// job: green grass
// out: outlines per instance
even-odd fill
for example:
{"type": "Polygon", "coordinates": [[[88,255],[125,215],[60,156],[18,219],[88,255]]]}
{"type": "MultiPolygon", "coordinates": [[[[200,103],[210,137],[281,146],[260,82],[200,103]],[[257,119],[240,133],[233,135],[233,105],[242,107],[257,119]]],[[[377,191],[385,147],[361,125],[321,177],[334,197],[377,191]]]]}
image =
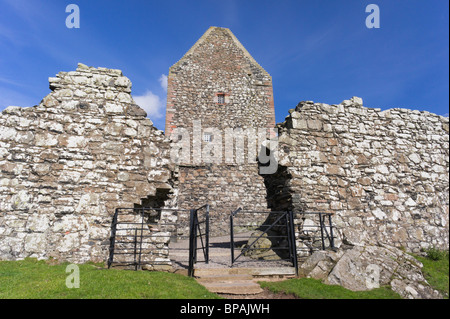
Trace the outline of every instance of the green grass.
{"type": "Polygon", "coordinates": [[[282,292],[288,294],[293,294],[299,298],[304,299],[400,299],[400,296],[387,287],[383,287],[367,291],[354,292],[337,285],[328,285],[324,284],[319,280],[308,278],[301,278],[299,279],[294,279],[278,282],[260,282],[260,284],[263,288],[267,288],[274,293],[278,293],[282,292]]]}
{"type": "MultiPolygon", "coordinates": [[[[66,272],[67,263],[52,265],[45,261],[38,261],[34,259],[27,259],[20,261],[0,261],[0,299],[213,299],[220,298],[218,295],[211,293],[192,278],[177,274],[162,272],[138,271],[107,269],[102,265],[86,264],[78,265],[80,273],[80,288],[67,289],[66,278],[71,274],[66,272]]],[[[302,299],[399,299],[400,296],[387,287],[360,292],[354,292],[340,286],[326,285],[315,279],[301,278],[277,282],[260,282],[261,286],[270,290],[275,293],[282,293],[293,294],[302,299]]],[[[428,257],[413,256],[425,265],[422,270],[425,277],[432,287],[440,291],[448,298],[449,292],[449,253],[429,250],[428,257]]]]}
{"type": "Polygon", "coordinates": [[[27,259],[20,261],[0,261],[0,299],[186,299],[211,299],[220,298],[215,294],[211,293],[204,287],[198,284],[194,279],[182,275],[162,272],[138,271],[108,269],[91,264],[78,265],[80,276],[80,287],[68,289],[66,285],[66,278],[72,273],[66,273],[67,263],[56,265],[50,265],[45,261],[38,261],[34,259],[27,259]]]}
{"type": "MultiPolygon", "coordinates": [[[[398,294],[394,292],[388,287],[383,287],[369,291],[355,292],[346,289],[340,286],[326,285],[318,280],[307,278],[301,278],[278,282],[260,282],[261,286],[266,288],[276,293],[282,293],[293,294],[302,299],[397,299],[401,298],[398,294]]],[[[449,294],[449,252],[432,249],[427,251],[427,257],[412,255],[423,264],[422,271],[426,279],[431,286],[442,293],[448,298],[449,294]]]]}
{"type": "Polygon", "coordinates": [[[420,261],[423,265],[422,271],[426,279],[433,288],[441,292],[448,298],[449,294],[449,251],[440,251],[433,249],[427,250],[427,257],[413,256],[420,261]]]}

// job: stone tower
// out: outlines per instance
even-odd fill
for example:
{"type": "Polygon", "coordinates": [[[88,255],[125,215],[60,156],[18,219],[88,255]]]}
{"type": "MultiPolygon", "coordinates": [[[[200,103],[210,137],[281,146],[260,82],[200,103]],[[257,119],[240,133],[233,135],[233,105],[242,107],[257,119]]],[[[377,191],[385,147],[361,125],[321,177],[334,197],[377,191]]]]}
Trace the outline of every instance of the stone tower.
{"type": "Polygon", "coordinates": [[[258,152],[258,140],[255,144],[256,135],[275,127],[273,90],[271,76],[253,58],[228,28],[210,27],[206,32],[180,60],[170,68],[168,78],[167,108],[166,115],[166,135],[176,142],[185,134],[188,144],[189,157],[180,162],[179,179],[180,185],[178,202],[180,209],[210,203],[212,214],[216,213],[225,219],[230,211],[240,207],[251,210],[267,210],[265,179],[258,174],[258,166],[256,159],[258,152]]]}

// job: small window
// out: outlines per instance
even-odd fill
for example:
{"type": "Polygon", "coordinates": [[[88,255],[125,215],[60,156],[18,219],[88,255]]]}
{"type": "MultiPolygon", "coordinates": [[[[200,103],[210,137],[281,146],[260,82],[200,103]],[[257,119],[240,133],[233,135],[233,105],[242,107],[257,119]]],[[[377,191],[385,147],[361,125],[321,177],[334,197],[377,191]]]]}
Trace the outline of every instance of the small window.
{"type": "Polygon", "coordinates": [[[219,104],[224,104],[225,102],[225,94],[219,94],[217,95],[218,101],[219,104]]]}
{"type": "Polygon", "coordinates": [[[211,142],[212,140],[212,134],[208,133],[204,133],[203,136],[203,141],[206,142],[211,142]]]}

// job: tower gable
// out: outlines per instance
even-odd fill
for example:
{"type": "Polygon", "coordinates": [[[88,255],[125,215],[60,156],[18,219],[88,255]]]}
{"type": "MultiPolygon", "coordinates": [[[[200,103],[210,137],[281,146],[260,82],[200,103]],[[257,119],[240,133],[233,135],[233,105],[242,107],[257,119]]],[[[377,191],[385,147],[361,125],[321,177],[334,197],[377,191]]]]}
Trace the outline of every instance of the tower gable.
{"type": "Polygon", "coordinates": [[[205,33],[180,60],[169,69],[166,120],[166,136],[170,134],[175,127],[192,128],[192,120],[201,120],[203,127],[229,128],[242,127],[274,127],[275,123],[273,100],[272,80],[270,74],[259,65],[228,28],[211,27],[205,33]]]}

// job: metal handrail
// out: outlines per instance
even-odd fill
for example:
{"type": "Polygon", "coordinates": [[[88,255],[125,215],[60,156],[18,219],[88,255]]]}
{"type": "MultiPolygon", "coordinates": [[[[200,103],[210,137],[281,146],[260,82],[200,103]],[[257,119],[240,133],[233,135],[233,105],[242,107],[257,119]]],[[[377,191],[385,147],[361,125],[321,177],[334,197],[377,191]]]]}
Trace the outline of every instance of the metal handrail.
{"type": "MultiPolygon", "coordinates": [[[[312,238],[320,238],[323,250],[326,250],[325,239],[328,239],[330,248],[334,248],[334,239],[332,219],[333,213],[317,212],[274,211],[259,211],[243,210],[241,207],[230,213],[230,239],[231,261],[232,265],[241,256],[247,252],[253,250],[258,250],[257,248],[253,248],[254,244],[261,238],[271,229],[276,226],[286,227],[286,235],[270,235],[269,238],[286,238],[288,242],[288,247],[284,248],[280,247],[272,247],[272,249],[285,250],[289,250],[289,259],[292,263],[298,275],[298,262],[294,218],[294,214],[303,215],[317,215],[319,219],[319,225],[305,225],[305,228],[320,230],[320,236],[311,235],[312,238]],[[236,238],[247,238],[249,237],[235,236],[233,228],[237,226],[250,227],[256,227],[260,229],[265,226],[262,234],[248,243],[246,247],[242,249],[239,255],[235,258],[234,247],[236,238]],[[254,225],[236,224],[234,220],[239,214],[265,214],[272,215],[274,221],[270,221],[270,224],[266,223],[259,225],[254,225]],[[284,224],[279,222],[284,218],[287,218],[284,224]],[[326,220],[328,216],[328,225],[326,225],[326,220]]],[[[306,248],[298,248],[300,251],[306,248]]]]}
{"type": "Polygon", "coordinates": [[[194,266],[197,261],[197,250],[200,249],[202,250],[204,255],[205,263],[209,263],[209,207],[211,207],[207,204],[195,209],[190,210],[190,220],[189,253],[189,257],[188,276],[192,277],[194,274],[194,266]],[[198,215],[198,211],[206,207],[205,216],[205,220],[199,222],[198,215]],[[205,232],[203,235],[199,224],[205,223],[205,232]],[[197,238],[200,238],[202,248],[197,248],[197,238]],[[203,242],[203,237],[205,237],[205,242],[203,242]]]}
{"type": "MultiPolygon", "coordinates": [[[[135,270],[139,269],[142,263],[143,245],[144,238],[168,237],[167,235],[159,234],[154,234],[144,235],[144,231],[153,231],[143,226],[148,225],[160,226],[158,232],[173,232],[166,229],[160,230],[166,226],[176,226],[180,224],[172,222],[162,223],[155,222],[147,223],[145,218],[147,211],[155,211],[160,212],[164,211],[175,212],[194,212],[195,218],[193,219],[195,227],[191,227],[191,233],[195,236],[189,235],[190,240],[189,251],[190,256],[189,273],[193,276],[193,265],[196,261],[197,257],[196,253],[197,249],[197,238],[200,237],[201,244],[206,263],[209,261],[209,204],[206,204],[196,209],[183,209],[154,207],[120,208],[116,208],[113,217],[111,228],[109,255],[107,262],[109,269],[113,263],[134,265],[135,270]],[[119,215],[124,212],[134,212],[140,215],[140,222],[119,222],[119,215]],[[133,261],[114,261],[114,255],[132,255],[133,261]],[[201,221],[198,220],[198,211],[206,209],[205,219],[201,221]],[[205,224],[205,234],[201,231],[200,224],[205,224]],[[128,225],[124,228],[118,228],[119,225],[128,225]],[[134,231],[133,233],[128,233],[122,234],[123,231],[127,232],[134,231]],[[127,245],[131,248],[124,248],[123,245],[127,245]],[[122,244],[118,248],[116,244],[122,244]]],[[[159,264],[164,262],[151,261],[152,264],[159,264]]],[[[186,248],[174,248],[174,250],[181,250],[186,248]]]]}

